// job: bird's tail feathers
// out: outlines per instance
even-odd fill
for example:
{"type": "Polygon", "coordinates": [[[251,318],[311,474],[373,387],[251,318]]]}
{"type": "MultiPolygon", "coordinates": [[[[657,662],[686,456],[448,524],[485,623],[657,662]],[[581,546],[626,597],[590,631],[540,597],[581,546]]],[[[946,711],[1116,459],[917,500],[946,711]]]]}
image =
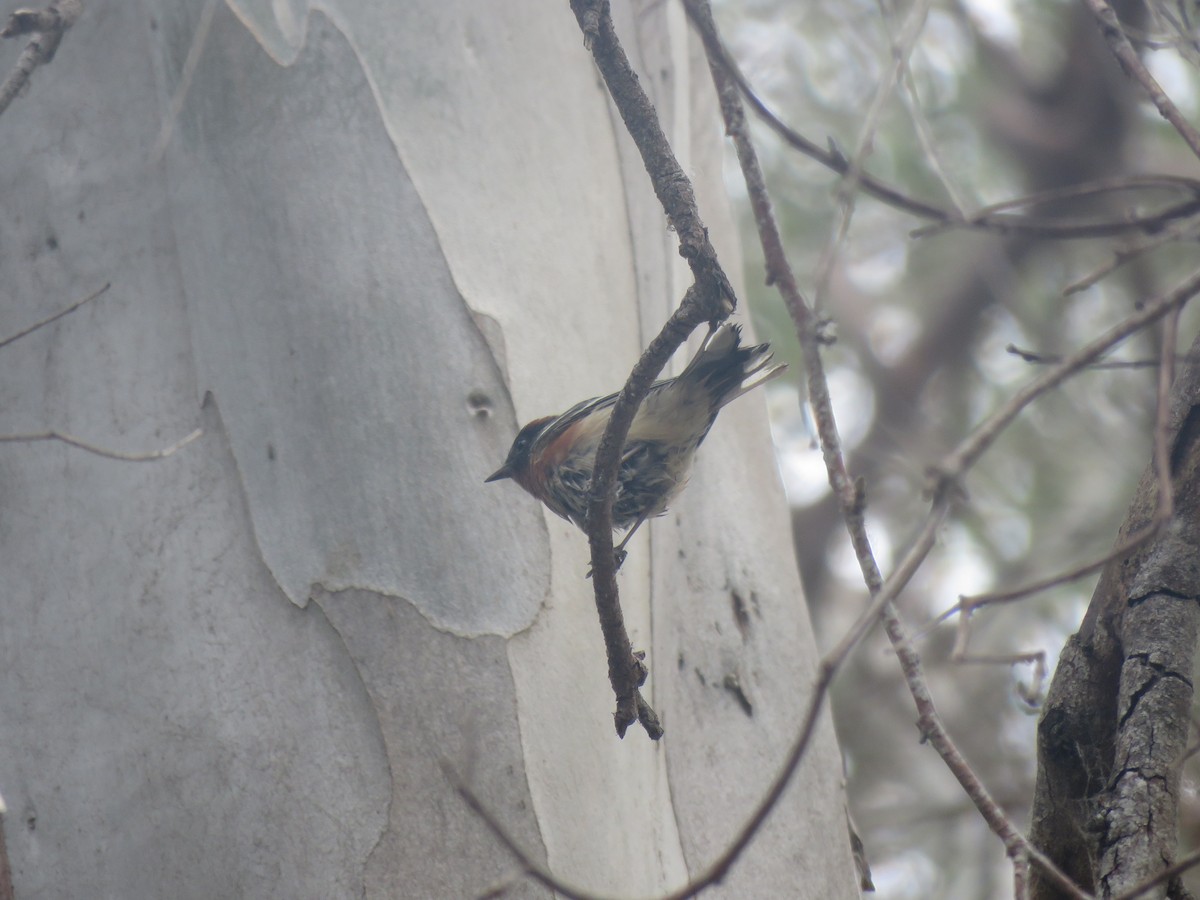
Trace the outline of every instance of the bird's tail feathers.
{"type": "Polygon", "coordinates": [[[705,384],[717,400],[717,409],[783,373],[787,367],[783,364],[772,365],[772,351],[768,343],[742,347],[740,325],[730,324],[715,330],[710,330],[700,349],[679,377],[679,381],[692,380],[705,384]]]}

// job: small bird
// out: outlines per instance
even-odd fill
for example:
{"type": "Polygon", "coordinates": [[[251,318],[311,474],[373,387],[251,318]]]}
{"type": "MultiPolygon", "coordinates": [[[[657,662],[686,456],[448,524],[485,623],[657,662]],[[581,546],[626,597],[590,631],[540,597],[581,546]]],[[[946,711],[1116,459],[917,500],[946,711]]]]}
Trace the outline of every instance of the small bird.
{"type": "MultiPolygon", "coordinates": [[[[740,346],[741,332],[736,324],[710,330],[698,352],[678,377],[655,381],[636,414],[626,440],[620,462],[612,516],[614,531],[630,529],[616,549],[617,565],[625,559],[625,546],[642,523],[665,512],[669,503],[685,486],[695,452],[706,436],[720,410],[731,401],[784,372],[786,365],[771,366],[772,351],[767,343],[746,347],[740,346]]],[[[585,530],[594,458],[618,395],[613,394],[580,402],[562,414],[535,419],[520,429],[503,464],[484,483],[510,478],[554,512],[585,530]]]]}

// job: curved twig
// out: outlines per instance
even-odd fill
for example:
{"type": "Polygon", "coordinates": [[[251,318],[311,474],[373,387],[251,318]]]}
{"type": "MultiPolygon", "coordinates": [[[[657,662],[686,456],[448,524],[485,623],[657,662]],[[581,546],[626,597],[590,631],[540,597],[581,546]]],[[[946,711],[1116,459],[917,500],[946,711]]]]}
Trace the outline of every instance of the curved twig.
{"type": "Polygon", "coordinates": [[[634,655],[623,620],[615,577],[611,517],[620,453],[637,408],[668,359],[696,327],[706,321],[715,322],[727,317],[737,303],[733,289],[721,268],[698,213],[691,183],[678,163],[661,128],[655,109],[640,85],[615,32],[608,4],[602,0],[572,0],[571,6],[609,92],[639,152],[669,222],[679,237],[679,254],[686,259],[696,279],[681,304],[643,354],[618,397],[596,455],[588,512],[588,533],[596,604],[607,651],[610,681],[617,699],[615,722],[618,735],[623,737],[628,726],[638,720],[654,740],[662,735],[662,726],[639,690],[647,674],[644,664],[634,655]]]}
{"type": "Polygon", "coordinates": [[[133,462],[146,462],[159,460],[169,457],[203,435],[202,429],[196,429],[185,437],[167,447],[142,453],[130,453],[108,449],[68,434],[52,430],[41,432],[21,434],[0,434],[0,443],[20,443],[59,442],[100,457],[118,461],[133,462]]]}
{"type": "Polygon", "coordinates": [[[0,113],[4,112],[29,81],[30,76],[35,69],[52,61],[66,31],[71,27],[82,12],[82,0],[53,0],[44,10],[19,9],[11,15],[0,36],[5,38],[31,34],[32,38],[22,52],[14,69],[0,86],[0,113]]]}
{"type": "Polygon", "coordinates": [[[21,330],[0,340],[0,349],[71,313],[110,290],[111,283],[107,283],[99,289],[88,296],[71,304],[65,308],[21,330]]]}

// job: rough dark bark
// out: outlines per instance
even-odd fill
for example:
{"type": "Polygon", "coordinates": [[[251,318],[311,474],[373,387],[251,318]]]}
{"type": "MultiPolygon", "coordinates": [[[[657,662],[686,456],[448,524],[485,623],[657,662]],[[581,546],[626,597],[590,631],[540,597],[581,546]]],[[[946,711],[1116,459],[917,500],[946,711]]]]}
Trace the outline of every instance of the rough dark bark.
{"type": "MultiPolygon", "coordinates": [[[[1063,650],[1038,730],[1038,772],[1030,834],[1034,843],[1085,889],[1104,897],[1115,896],[1163,870],[1175,857],[1180,759],[1186,743],[1192,690],[1191,674],[1200,620],[1200,399],[1200,337],[1192,347],[1171,395],[1171,469],[1176,515],[1153,542],[1106,566],[1081,626],[1063,650]]],[[[1118,540],[1123,541],[1153,520],[1158,503],[1158,482],[1152,465],[1141,480],[1118,540]]],[[[1065,896],[1035,872],[1031,897],[1042,900],[1065,896]]],[[[1186,896],[1177,882],[1159,889],[1174,897],[1186,896]]]]}

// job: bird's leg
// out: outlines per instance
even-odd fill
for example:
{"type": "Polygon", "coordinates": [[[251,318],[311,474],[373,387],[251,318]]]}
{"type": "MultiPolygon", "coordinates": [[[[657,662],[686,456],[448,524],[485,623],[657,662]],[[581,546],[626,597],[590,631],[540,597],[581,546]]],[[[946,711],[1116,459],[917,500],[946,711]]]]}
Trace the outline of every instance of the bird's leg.
{"type": "MultiPolygon", "coordinates": [[[[614,549],[614,572],[619,570],[626,558],[627,554],[625,547],[640,525],[649,518],[649,511],[640,517],[626,534],[620,543],[614,549]]],[[[591,579],[593,572],[590,566],[584,577],[591,579]]]]}
{"type": "Polygon", "coordinates": [[[616,569],[619,570],[627,555],[625,548],[626,546],[637,530],[649,517],[649,510],[640,516],[631,528],[626,534],[618,546],[614,550],[614,556],[616,569]]]}

